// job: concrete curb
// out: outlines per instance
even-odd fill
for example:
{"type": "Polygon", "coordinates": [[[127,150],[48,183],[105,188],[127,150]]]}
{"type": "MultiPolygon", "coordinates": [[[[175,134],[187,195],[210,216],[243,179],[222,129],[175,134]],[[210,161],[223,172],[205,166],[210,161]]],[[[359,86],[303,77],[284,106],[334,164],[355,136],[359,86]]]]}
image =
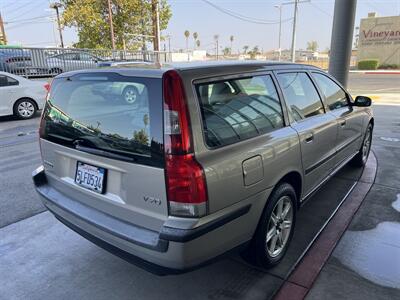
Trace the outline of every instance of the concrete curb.
{"type": "Polygon", "coordinates": [[[354,73],[370,75],[400,75],[400,71],[394,70],[382,71],[384,70],[378,71],[371,70],[359,71],[355,70],[353,71],[349,71],[349,73],[354,73]]]}
{"type": "Polygon", "coordinates": [[[355,214],[358,210],[373,184],[375,179],[377,168],[377,159],[372,151],[370,156],[362,174],[352,190],[322,231],[294,269],[275,296],[274,300],[297,300],[304,299],[309,291],[312,287],[320,272],[329,258],[337,244],[349,225],[355,214]]]}

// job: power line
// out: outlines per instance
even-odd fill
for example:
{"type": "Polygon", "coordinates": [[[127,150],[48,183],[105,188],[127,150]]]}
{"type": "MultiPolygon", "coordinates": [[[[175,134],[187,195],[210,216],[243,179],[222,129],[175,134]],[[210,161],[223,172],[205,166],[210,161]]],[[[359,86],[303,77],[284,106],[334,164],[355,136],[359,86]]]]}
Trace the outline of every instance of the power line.
{"type": "Polygon", "coordinates": [[[8,21],[4,23],[6,24],[17,23],[22,22],[35,20],[48,18],[49,17],[55,17],[55,15],[41,15],[43,16],[31,17],[33,18],[19,19],[17,20],[13,19],[12,21],[8,21]]]}
{"type": "MultiPolygon", "coordinates": [[[[275,21],[277,20],[272,21],[270,20],[258,19],[242,15],[242,14],[237,13],[225,8],[219,6],[207,0],[201,0],[205,3],[211,6],[217,10],[223,13],[240,20],[251,23],[257,24],[268,25],[272,25],[279,24],[279,20],[275,21]]],[[[292,20],[294,18],[287,18],[289,19],[282,20],[282,23],[288,22],[292,20]]]]}
{"type": "Polygon", "coordinates": [[[333,15],[320,8],[320,7],[315,4],[311,2],[308,2],[310,5],[324,14],[332,18],[333,18],[333,15]]]}

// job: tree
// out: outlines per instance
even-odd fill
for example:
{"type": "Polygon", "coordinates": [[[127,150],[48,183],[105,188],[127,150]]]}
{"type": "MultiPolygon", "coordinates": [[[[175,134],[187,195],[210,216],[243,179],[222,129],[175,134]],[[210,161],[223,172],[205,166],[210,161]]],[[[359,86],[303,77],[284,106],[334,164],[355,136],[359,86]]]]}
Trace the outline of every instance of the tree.
{"type": "Polygon", "coordinates": [[[184,35],[186,39],[186,51],[188,51],[188,39],[190,35],[190,32],[187,30],[185,30],[184,35]]]}
{"type": "Polygon", "coordinates": [[[201,44],[200,41],[201,40],[196,40],[196,44],[197,48],[199,48],[201,44]]]}
{"type": "Polygon", "coordinates": [[[255,59],[258,54],[260,54],[259,48],[258,46],[254,46],[252,50],[248,52],[250,56],[251,59],[255,59]]]}
{"type": "Polygon", "coordinates": [[[195,48],[196,46],[197,43],[196,42],[198,38],[198,33],[196,32],[193,33],[194,42],[195,48]]]}
{"type": "Polygon", "coordinates": [[[247,52],[249,48],[248,44],[247,46],[246,44],[243,48],[244,52],[244,54],[247,54],[247,52]]]}
{"type": "Polygon", "coordinates": [[[230,37],[230,47],[232,53],[233,45],[234,37],[232,34],[230,37]]]}
{"type": "MultiPolygon", "coordinates": [[[[108,6],[107,1],[93,0],[60,0],[63,7],[62,20],[64,26],[71,27],[75,27],[78,33],[78,42],[73,46],[81,48],[111,48],[110,26],[108,16],[108,6]]],[[[125,40],[126,49],[137,50],[143,43],[143,35],[148,36],[144,38],[145,42],[152,42],[153,29],[151,1],[147,0],[112,0],[111,4],[116,47],[122,49],[125,40]]],[[[170,7],[167,3],[167,0],[159,0],[160,10],[160,30],[165,30],[172,15],[170,7]]]]}
{"type": "Polygon", "coordinates": [[[310,41],[308,42],[307,43],[307,50],[313,51],[313,52],[317,51],[318,47],[318,45],[317,41],[310,41]]]}
{"type": "Polygon", "coordinates": [[[223,50],[223,53],[225,56],[231,54],[231,48],[227,47],[226,46],[223,50]]]}

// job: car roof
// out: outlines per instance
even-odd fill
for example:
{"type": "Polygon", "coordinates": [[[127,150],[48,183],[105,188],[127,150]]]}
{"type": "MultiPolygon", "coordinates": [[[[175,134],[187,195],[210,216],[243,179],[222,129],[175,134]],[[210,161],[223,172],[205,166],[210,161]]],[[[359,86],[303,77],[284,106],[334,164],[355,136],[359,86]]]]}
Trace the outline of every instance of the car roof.
{"type": "Polygon", "coordinates": [[[188,76],[196,77],[196,74],[200,75],[204,74],[215,75],[232,72],[235,73],[257,71],[269,69],[318,69],[317,67],[301,64],[287,62],[265,61],[207,61],[185,62],[178,62],[162,64],[157,63],[141,62],[136,61],[131,63],[127,62],[97,69],[82,70],[69,72],[56,76],[59,77],[68,77],[83,73],[101,73],[114,72],[126,76],[139,76],[159,78],[166,72],[170,70],[176,70],[185,74],[192,73],[188,76]]]}

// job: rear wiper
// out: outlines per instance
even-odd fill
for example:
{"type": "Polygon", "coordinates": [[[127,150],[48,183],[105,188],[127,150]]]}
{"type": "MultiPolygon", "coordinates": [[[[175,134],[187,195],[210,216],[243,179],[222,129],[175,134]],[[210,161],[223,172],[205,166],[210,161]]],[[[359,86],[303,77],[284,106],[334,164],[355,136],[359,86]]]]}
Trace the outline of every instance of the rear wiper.
{"type": "Polygon", "coordinates": [[[129,162],[135,162],[138,160],[137,159],[123,155],[121,155],[108,151],[100,149],[82,146],[78,143],[75,144],[75,149],[88,153],[98,155],[103,156],[108,158],[121,160],[129,162]]]}

